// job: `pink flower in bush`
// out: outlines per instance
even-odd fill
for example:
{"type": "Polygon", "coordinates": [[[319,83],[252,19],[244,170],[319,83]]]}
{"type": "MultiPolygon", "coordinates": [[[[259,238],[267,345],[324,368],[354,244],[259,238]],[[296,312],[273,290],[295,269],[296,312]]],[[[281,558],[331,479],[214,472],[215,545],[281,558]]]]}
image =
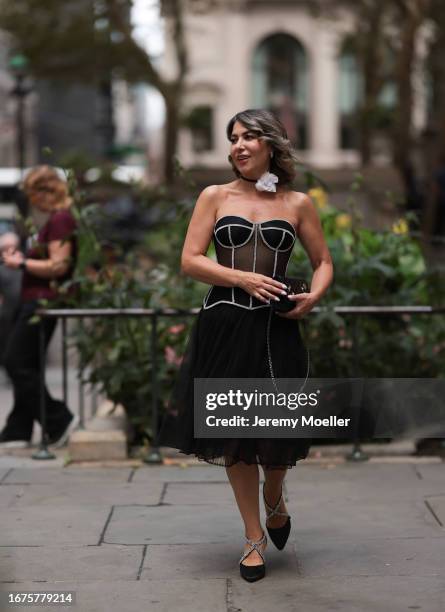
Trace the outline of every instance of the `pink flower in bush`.
{"type": "Polygon", "coordinates": [[[339,340],[338,345],[340,348],[351,349],[353,345],[352,341],[349,339],[348,339],[344,338],[346,339],[341,339],[339,340]]]}
{"type": "Polygon", "coordinates": [[[174,348],[170,346],[166,346],[165,348],[164,355],[167,363],[173,365],[179,366],[180,365],[182,361],[182,357],[177,355],[177,354],[174,348]]]}
{"type": "Polygon", "coordinates": [[[176,335],[183,331],[185,328],[185,324],[179,324],[171,326],[168,329],[169,333],[176,335]]]}

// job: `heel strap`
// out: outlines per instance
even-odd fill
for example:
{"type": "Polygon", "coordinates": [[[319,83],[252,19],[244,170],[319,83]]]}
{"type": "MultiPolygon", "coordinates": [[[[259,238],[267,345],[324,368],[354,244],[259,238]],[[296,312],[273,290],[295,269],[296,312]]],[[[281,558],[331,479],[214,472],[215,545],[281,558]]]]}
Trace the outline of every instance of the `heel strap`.
{"type": "Polygon", "coordinates": [[[281,503],[283,497],[282,493],[282,489],[281,492],[280,497],[277,503],[273,509],[268,503],[267,503],[264,492],[264,482],[263,485],[263,498],[266,510],[267,517],[268,519],[272,517],[273,516],[284,516],[286,517],[291,516],[286,512],[279,512],[278,509],[281,503]]]}
{"type": "Polygon", "coordinates": [[[241,563],[253,550],[256,550],[260,556],[263,560],[265,562],[264,554],[259,547],[264,543],[268,541],[265,532],[263,535],[258,541],[251,540],[246,537],[246,541],[249,545],[249,549],[242,555],[239,562],[241,563]]]}

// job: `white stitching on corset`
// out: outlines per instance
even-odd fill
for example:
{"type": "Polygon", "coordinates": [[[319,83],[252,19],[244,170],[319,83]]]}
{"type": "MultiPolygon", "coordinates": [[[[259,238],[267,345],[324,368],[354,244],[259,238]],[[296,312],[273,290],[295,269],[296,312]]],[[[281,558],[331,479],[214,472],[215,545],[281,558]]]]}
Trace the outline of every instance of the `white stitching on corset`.
{"type": "MultiPolygon", "coordinates": [[[[251,271],[255,272],[256,266],[257,247],[257,231],[255,231],[254,251],[253,270],[251,271]]],[[[254,230],[256,230],[256,223],[254,226],[254,230]]]]}
{"type": "Polygon", "coordinates": [[[205,297],[204,296],[203,306],[204,310],[206,308],[207,302],[209,298],[211,292],[213,288],[213,286],[211,286],[208,291],[205,297]]]}
{"type": "Polygon", "coordinates": [[[221,304],[228,304],[233,306],[234,305],[238,307],[250,310],[253,310],[261,308],[266,308],[270,307],[269,304],[261,304],[257,306],[253,306],[251,307],[240,304],[236,302],[233,303],[233,302],[225,300],[219,300],[209,306],[202,307],[205,309],[208,309],[221,304]]]}
{"type": "MultiPolygon", "coordinates": [[[[220,230],[225,228],[228,227],[229,229],[229,235],[231,226],[241,227],[245,229],[250,229],[245,226],[241,224],[237,224],[231,223],[233,224],[228,224],[220,227],[215,230],[214,231],[215,238],[218,243],[224,248],[230,248],[226,245],[222,244],[220,240],[218,238],[217,234],[220,230]]],[[[235,249],[236,248],[243,246],[250,240],[254,229],[253,226],[250,230],[250,231],[249,235],[246,241],[240,244],[236,245],[235,249]]],[[[232,246],[233,244],[231,240],[232,246]]]]}
{"type": "Polygon", "coordinates": [[[274,247],[269,244],[263,234],[263,230],[260,225],[259,227],[261,236],[264,243],[270,248],[277,251],[284,252],[292,248],[293,248],[294,242],[295,242],[295,238],[289,230],[285,230],[284,228],[266,228],[264,229],[271,230],[279,230],[283,232],[283,235],[278,247],[274,247]],[[281,246],[284,238],[285,233],[286,233],[290,234],[292,238],[292,242],[291,246],[283,249],[278,248],[281,246]]]}
{"type": "Polygon", "coordinates": [[[277,249],[275,250],[274,259],[274,263],[273,272],[272,276],[275,276],[276,271],[277,259],[279,248],[284,240],[285,234],[283,234],[280,242],[277,249]]]}
{"type": "MultiPolygon", "coordinates": [[[[231,233],[231,227],[229,224],[228,229],[228,233],[230,242],[232,246],[231,251],[231,266],[233,270],[235,268],[234,263],[234,261],[235,245],[234,245],[231,233]]],[[[236,302],[235,301],[234,292],[234,288],[232,285],[231,291],[232,299],[232,303],[236,302]]]]}
{"type": "MultiPolygon", "coordinates": [[[[255,272],[256,268],[257,245],[257,237],[258,233],[257,229],[258,225],[256,224],[255,223],[253,227],[254,231],[254,240],[255,238],[254,245],[254,253],[253,268],[253,272],[255,272]]],[[[252,306],[252,297],[250,294],[250,300],[249,302],[251,308],[252,306]]]]}
{"type": "MultiPolygon", "coordinates": [[[[245,225],[234,223],[228,223],[214,230],[215,239],[222,248],[231,248],[231,262],[232,269],[235,269],[235,260],[234,262],[235,249],[246,244],[251,238],[253,231],[255,237],[254,248],[253,271],[255,271],[258,245],[258,227],[263,241],[267,247],[274,251],[274,262],[273,275],[275,275],[277,262],[277,253],[292,250],[295,242],[295,238],[290,231],[283,228],[265,228],[268,229],[278,229],[282,231],[282,236],[279,244],[277,248],[272,247],[264,238],[261,225],[277,220],[281,220],[286,222],[294,229],[292,224],[287,219],[275,219],[259,222],[253,222],[246,218],[239,216],[241,218],[252,224],[252,227],[247,240],[241,244],[235,246],[233,242],[231,231],[232,226],[240,227],[247,229],[245,225]],[[228,228],[228,234],[231,246],[229,247],[221,243],[217,236],[217,232],[226,227],[228,228]],[[286,234],[291,234],[293,241],[291,247],[284,249],[280,249],[286,234]]],[[[253,304],[253,296],[249,295],[249,306],[245,306],[236,302],[234,292],[235,287],[231,288],[232,301],[220,300],[209,306],[208,301],[214,286],[212,286],[204,299],[203,305],[203,309],[207,309],[220,304],[226,304],[235,305],[244,309],[253,310],[270,306],[270,304],[262,304],[255,306],[253,304]]],[[[286,275],[290,257],[289,256],[286,266],[285,275],[286,275]]]]}
{"type": "Polygon", "coordinates": [[[247,218],[240,215],[224,215],[215,221],[215,225],[222,219],[226,217],[237,217],[245,220],[252,224],[259,224],[259,225],[277,220],[282,221],[284,221],[289,224],[289,225],[293,230],[295,234],[295,238],[297,234],[296,230],[292,222],[291,223],[288,219],[280,218],[275,218],[261,221],[255,222],[247,218]]]}

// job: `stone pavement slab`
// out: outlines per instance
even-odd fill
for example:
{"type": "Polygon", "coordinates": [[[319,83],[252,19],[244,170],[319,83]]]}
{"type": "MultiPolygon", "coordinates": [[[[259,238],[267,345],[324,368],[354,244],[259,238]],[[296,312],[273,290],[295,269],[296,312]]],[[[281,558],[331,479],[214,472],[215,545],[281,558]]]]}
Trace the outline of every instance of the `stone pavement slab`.
{"type": "Polygon", "coordinates": [[[445,492],[445,463],[438,463],[440,464],[419,465],[413,466],[419,478],[427,482],[433,482],[444,487],[445,492]]]}
{"type": "MultiPolygon", "coordinates": [[[[115,504],[125,504],[125,503],[154,505],[160,503],[163,487],[162,482],[144,486],[127,483],[75,482],[54,484],[9,484],[3,488],[7,495],[8,499],[7,507],[14,508],[41,506],[50,504],[59,507],[65,507],[69,509],[75,506],[78,501],[82,499],[82,506],[93,505],[101,505],[111,507],[115,504]]],[[[0,497],[0,506],[4,506],[2,493],[0,497]]]]}
{"type": "MultiPolygon", "coordinates": [[[[436,493],[438,485],[442,484],[445,492],[445,475],[442,481],[438,471],[425,471],[433,476],[422,478],[419,474],[421,468],[415,464],[352,464],[346,463],[340,467],[336,465],[317,466],[312,465],[290,470],[286,479],[286,490],[289,500],[296,500],[309,497],[316,503],[329,503],[332,498],[352,501],[369,501],[377,496],[389,500],[402,501],[416,500],[420,497],[436,493]],[[316,481],[318,486],[314,487],[316,481]]],[[[445,473],[444,465],[424,465],[422,468],[439,468],[445,473]]]]}
{"type": "Polygon", "coordinates": [[[440,524],[441,526],[445,528],[445,494],[440,496],[432,496],[426,497],[425,501],[427,505],[431,511],[433,515],[440,524]]]}
{"type": "Polygon", "coordinates": [[[215,504],[233,504],[235,500],[234,494],[228,482],[224,483],[203,482],[201,483],[180,483],[175,482],[166,484],[166,491],[164,497],[164,503],[175,505],[181,504],[201,506],[203,502],[215,504]]]}
{"type": "Polygon", "coordinates": [[[65,469],[49,467],[39,469],[29,468],[21,468],[10,470],[1,484],[24,484],[28,483],[37,484],[47,484],[55,486],[78,482],[78,483],[91,482],[108,482],[121,483],[128,482],[132,472],[132,469],[111,468],[83,469],[70,466],[65,469]]]}
{"type": "Polygon", "coordinates": [[[4,467],[0,467],[0,484],[2,481],[7,475],[10,469],[11,468],[4,467]]]}
{"type": "Polygon", "coordinates": [[[75,581],[90,581],[133,580],[137,579],[143,555],[143,546],[89,546],[71,545],[49,546],[0,547],[0,575],[3,582],[43,581],[48,582],[62,581],[66,582],[75,581]]]}
{"type": "Polygon", "coordinates": [[[49,466],[53,468],[63,468],[67,460],[65,458],[66,452],[64,448],[51,451],[55,455],[55,459],[45,460],[36,460],[32,458],[32,454],[37,451],[37,447],[31,449],[17,449],[13,451],[10,449],[1,449],[0,460],[0,468],[2,469],[3,475],[0,481],[8,474],[11,469],[26,468],[30,468],[36,470],[40,468],[47,469],[49,466]]]}
{"type": "Polygon", "coordinates": [[[91,505],[84,507],[79,502],[69,511],[66,506],[62,506],[50,504],[2,510],[2,515],[0,537],[0,546],[39,546],[75,544],[80,545],[97,545],[100,539],[103,528],[110,513],[110,509],[106,506],[100,505],[91,505]]]}
{"type": "Polygon", "coordinates": [[[300,537],[296,544],[296,554],[298,558],[302,576],[307,577],[364,576],[372,575],[379,576],[397,575],[412,576],[421,575],[442,576],[445,584],[445,543],[443,539],[432,537],[408,538],[357,538],[345,540],[337,540],[326,538],[322,540],[308,537],[300,537]]]}
{"type": "Polygon", "coordinates": [[[367,499],[351,502],[340,497],[332,499],[326,504],[316,504],[309,498],[300,499],[298,504],[288,501],[288,511],[294,518],[295,533],[306,538],[310,537],[335,539],[355,539],[367,536],[374,538],[434,536],[440,538],[445,538],[445,530],[441,530],[436,521],[422,499],[408,502],[391,499],[385,500],[376,495],[376,499],[370,504],[367,499]]]}
{"type": "Polygon", "coordinates": [[[115,507],[104,535],[104,542],[108,543],[133,545],[138,544],[196,544],[208,542],[215,543],[222,543],[231,538],[238,543],[242,530],[239,520],[239,514],[234,506],[203,503],[198,509],[192,505],[185,505],[180,507],[176,505],[144,506],[131,505],[115,507]]]}
{"type": "Polygon", "coordinates": [[[277,580],[276,572],[271,568],[266,579],[252,585],[243,584],[239,581],[233,581],[230,595],[231,611],[238,610],[245,612],[269,612],[273,610],[281,612],[295,612],[299,611],[310,612],[330,611],[349,612],[375,612],[379,611],[404,612],[411,610],[421,610],[425,612],[444,612],[445,590],[443,577],[421,576],[356,576],[324,578],[299,578],[292,581],[277,580]]]}
{"type": "MultiPolygon", "coordinates": [[[[225,580],[213,580],[205,581],[189,579],[185,580],[174,580],[163,579],[149,581],[105,581],[97,583],[93,581],[79,582],[55,582],[45,583],[45,590],[54,591],[76,591],[76,605],[71,607],[60,606],[56,612],[68,611],[91,612],[108,612],[112,610],[118,612],[170,612],[188,610],[196,612],[227,612],[227,585],[225,580]]],[[[37,585],[33,582],[23,582],[13,588],[9,585],[1,585],[1,590],[7,591],[9,586],[11,590],[35,591],[37,585]]],[[[29,612],[30,606],[9,607],[10,612],[29,612]]],[[[37,610],[44,612],[54,612],[54,606],[38,606],[37,610]]],[[[37,590],[42,590],[42,583],[37,590]]]]}
{"type": "Polygon", "coordinates": [[[138,483],[142,483],[158,481],[165,482],[178,482],[182,483],[193,482],[218,482],[227,483],[228,479],[225,469],[218,466],[203,466],[196,465],[183,467],[175,466],[146,466],[136,469],[131,482],[138,483]]]}

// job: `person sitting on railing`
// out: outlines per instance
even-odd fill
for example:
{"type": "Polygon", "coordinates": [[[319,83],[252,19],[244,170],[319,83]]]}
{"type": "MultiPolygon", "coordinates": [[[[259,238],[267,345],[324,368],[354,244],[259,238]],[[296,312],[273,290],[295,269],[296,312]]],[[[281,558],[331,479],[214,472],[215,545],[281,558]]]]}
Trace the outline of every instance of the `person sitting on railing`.
{"type": "MultiPolygon", "coordinates": [[[[9,249],[2,255],[4,265],[12,269],[23,269],[21,292],[21,304],[16,314],[3,357],[4,366],[13,384],[14,406],[0,435],[0,446],[21,448],[29,446],[32,438],[34,420],[40,421],[40,377],[39,326],[30,322],[42,298],[53,299],[59,295],[58,285],[71,278],[77,258],[76,222],[70,210],[71,202],[67,185],[54,168],[45,165],[36,167],[26,175],[23,187],[31,206],[40,214],[48,218],[37,234],[29,238],[25,254],[17,249],[9,249]]],[[[48,443],[55,448],[62,446],[78,423],[78,417],[71,412],[64,402],[52,398],[45,385],[46,425],[48,443]]],[[[42,318],[45,352],[53,335],[57,322],[57,318],[42,318]]]]}

